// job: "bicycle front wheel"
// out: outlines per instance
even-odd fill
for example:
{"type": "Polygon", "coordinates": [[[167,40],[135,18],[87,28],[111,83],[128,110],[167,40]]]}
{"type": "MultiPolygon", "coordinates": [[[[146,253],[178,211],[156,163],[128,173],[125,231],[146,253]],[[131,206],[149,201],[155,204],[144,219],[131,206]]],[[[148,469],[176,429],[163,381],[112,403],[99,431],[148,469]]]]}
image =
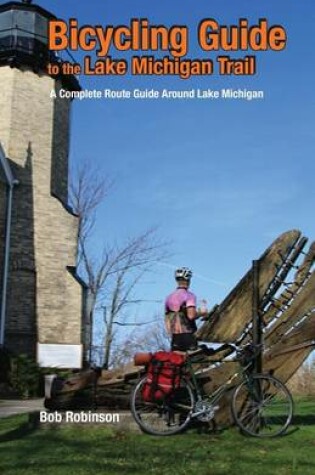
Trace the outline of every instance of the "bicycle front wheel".
{"type": "Polygon", "coordinates": [[[291,422],[293,414],[293,402],[291,394],[283,383],[273,376],[258,374],[237,386],[233,395],[232,402],[232,412],[235,422],[242,432],[255,437],[274,437],[283,434],[291,422]]]}
{"type": "Polygon", "coordinates": [[[135,420],[143,431],[152,435],[157,435],[162,436],[173,435],[182,431],[188,424],[191,418],[195,402],[193,391],[189,384],[184,380],[182,380],[180,388],[176,389],[172,394],[164,397],[163,400],[156,402],[145,402],[142,396],[143,386],[147,380],[145,375],[135,387],[131,396],[131,411],[135,420]]]}

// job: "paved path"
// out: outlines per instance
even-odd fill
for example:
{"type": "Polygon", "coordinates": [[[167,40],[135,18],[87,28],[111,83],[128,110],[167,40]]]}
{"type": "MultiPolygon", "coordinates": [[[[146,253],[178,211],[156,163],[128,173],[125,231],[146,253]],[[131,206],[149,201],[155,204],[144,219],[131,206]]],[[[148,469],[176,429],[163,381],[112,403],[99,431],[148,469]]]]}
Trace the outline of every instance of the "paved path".
{"type": "Polygon", "coordinates": [[[34,399],[30,400],[0,400],[0,418],[4,418],[13,415],[38,411],[44,410],[43,399],[34,399]]]}

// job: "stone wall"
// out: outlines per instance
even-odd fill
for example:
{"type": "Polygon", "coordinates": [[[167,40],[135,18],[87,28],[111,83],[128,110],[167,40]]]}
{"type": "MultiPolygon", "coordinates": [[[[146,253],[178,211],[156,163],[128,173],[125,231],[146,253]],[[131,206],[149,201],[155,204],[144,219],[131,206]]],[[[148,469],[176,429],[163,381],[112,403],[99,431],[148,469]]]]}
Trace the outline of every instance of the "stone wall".
{"type": "MultiPolygon", "coordinates": [[[[39,76],[28,70],[21,70],[4,66],[0,68],[0,111],[0,139],[6,153],[10,160],[14,175],[21,182],[14,190],[12,237],[8,302],[8,310],[5,341],[6,345],[18,351],[35,352],[35,342],[50,343],[81,344],[82,298],[80,285],[68,271],[66,266],[76,266],[76,248],[77,218],[66,210],[68,179],[69,116],[70,102],[65,99],[54,99],[51,95],[51,91],[60,87],[53,79],[45,75],[39,76]]],[[[4,204],[2,199],[0,205],[0,234],[2,242],[3,231],[2,216],[4,204]]],[[[1,260],[0,270],[2,274],[1,260]]]]}

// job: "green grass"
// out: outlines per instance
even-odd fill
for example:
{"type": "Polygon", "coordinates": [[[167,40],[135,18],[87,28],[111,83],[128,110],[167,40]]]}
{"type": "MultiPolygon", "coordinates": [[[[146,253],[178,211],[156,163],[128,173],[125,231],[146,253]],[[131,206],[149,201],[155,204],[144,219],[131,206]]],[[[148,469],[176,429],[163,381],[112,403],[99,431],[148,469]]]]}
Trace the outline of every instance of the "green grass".
{"type": "Polygon", "coordinates": [[[155,437],[99,426],[95,427],[67,426],[54,430],[31,429],[27,424],[28,416],[21,416],[0,420],[0,473],[6,475],[93,475],[122,475],[126,474],[145,475],[153,474],[160,475],[218,475],[222,474],[259,475],[289,475],[293,474],[308,475],[315,475],[315,400],[297,402],[297,414],[298,430],[293,426],[289,435],[269,440],[262,440],[241,436],[236,429],[231,429],[215,434],[200,434],[194,431],[171,437],[155,437]]]}

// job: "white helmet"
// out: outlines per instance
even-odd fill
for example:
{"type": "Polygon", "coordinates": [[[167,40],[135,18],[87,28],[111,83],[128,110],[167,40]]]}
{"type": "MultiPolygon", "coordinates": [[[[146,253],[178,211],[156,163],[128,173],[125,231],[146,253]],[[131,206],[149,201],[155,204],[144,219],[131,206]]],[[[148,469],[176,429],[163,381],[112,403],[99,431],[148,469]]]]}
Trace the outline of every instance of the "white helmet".
{"type": "Polygon", "coordinates": [[[192,276],[192,272],[189,268],[185,267],[184,267],[177,269],[175,272],[175,279],[178,280],[183,280],[190,281],[190,280],[192,276]]]}

